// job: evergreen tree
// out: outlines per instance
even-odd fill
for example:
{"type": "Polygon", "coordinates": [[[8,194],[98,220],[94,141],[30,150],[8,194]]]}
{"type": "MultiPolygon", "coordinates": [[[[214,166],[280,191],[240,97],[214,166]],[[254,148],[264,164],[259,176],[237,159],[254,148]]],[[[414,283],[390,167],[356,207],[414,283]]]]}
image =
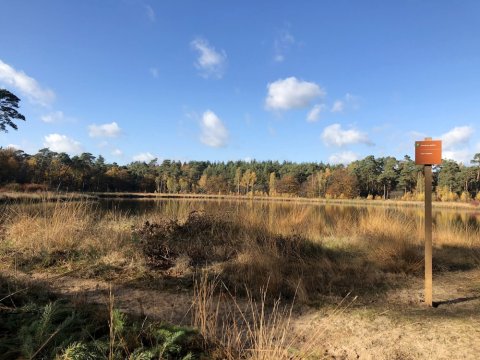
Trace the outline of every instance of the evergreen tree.
{"type": "Polygon", "coordinates": [[[18,112],[19,104],[20,100],[17,96],[5,89],[0,89],[0,131],[8,132],[7,125],[17,131],[18,127],[15,123],[15,120],[20,120],[25,121],[25,116],[18,112]]]}

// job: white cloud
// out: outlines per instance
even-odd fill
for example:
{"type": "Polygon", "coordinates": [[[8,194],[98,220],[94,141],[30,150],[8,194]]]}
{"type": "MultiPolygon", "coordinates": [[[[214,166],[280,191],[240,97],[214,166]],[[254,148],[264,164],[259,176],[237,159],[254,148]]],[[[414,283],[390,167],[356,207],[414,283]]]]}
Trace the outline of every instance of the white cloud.
{"type": "Polygon", "coordinates": [[[156,158],[156,156],[155,156],[149,152],[143,152],[145,153],[140,153],[132,157],[134,161],[144,162],[148,163],[156,158]]]}
{"type": "Polygon", "coordinates": [[[113,150],[112,150],[111,154],[114,156],[117,156],[118,157],[123,155],[123,151],[117,148],[113,150]]]}
{"type": "Polygon", "coordinates": [[[351,151],[347,151],[343,152],[337,153],[331,155],[329,158],[329,162],[332,164],[348,164],[354,161],[358,160],[358,155],[355,153],[351,151]]]}
{"type": "Polygon", "coordinates": [[[116,122],[111,122],[113,123],[109,123],[100,125],[95,124],[88,126],[89,132],[89,136],[92,137],[111,137],[109,138],[118,137],[121,133],[121,129],[116,122]]]}
{"type": "Polygon", "coordinates": [[[332,106],[331,111],[331,112],[335,112],[333,113],[339,112],[343,112],[345,105],[343,101],[339,100],[336,100],[332,106]]]}
{"type": "Polygon", "coordinates": [[[153,67],[149,69],[150,73],[151,74],[153,78],[158,78],[159,76],[159,72],[158,68],[153,67]]]}
{"type": "Polygon", "coordinates": [[[227,145],[228,140],[229,136],[228,131],[222,121],[214,112],[208,110],[203,113],[201,121],[201,130],[202,130],[200,138],[201,142],[206,145],[212,147],[223,147],[227,145]]]}
{"type": "Polygon", "coordinates": [[[265,99],[266,108],[272,110],[287,110],[295,108],[303,108],[308,106],[314,99],[325,95],[325,91],[318,85],[316,83],[299,80],[295,77],[288,77],[290,78],[280,79],[267,85],[268,92],[266,100],[265,99]]]}
{"type": "Polygon", "coordinates": [[[360,101],[361,99],[359,96],[353,95],[349,93],[346,93],[345,98],[346,103],[350,105],[353,109],[358,109],[360,105],[360,101]]]}
{"type": "Polygon", "coordinates": [[[37,103],[43,106],[47,106],[55,100],[55,94],[51,89],[42,88],[38,82],[33,78],[29,76],[22,71],[18,71],[11,66],[0,60],[0,82],[10,86],[12,86],[20,91],[29,98],[32,102],[37,103]]]}
{"type": "Polygon", "coordinates": [[[207,78],[212,76],[214,77],[221,78],[223,75],[226,63],[227,56],[224,50],[217,52],[214,47],[210,45],[206,39],[200,38],[196,38],[190,44],[192,48],[198,52],[198,57],[194,65],[200,70],[202,76],[207,78]]]}
{"type": "Polygon", "coordinates": [[[472,126],[458,126],[453,128],[449,131],[440,136],[442,143],[443,150],[442,154],[442,158],[456,161],[461,163],[468,164],[473,157],[473,154],[475,151],[474,147],[470,146],[469,143],[475,130],[472,126]]]}
{"type": "Polygon", "coordinates": [[[44,137],[44,146],[48,148],[54,152],[63,152],[71,154],[78,154],[82,152],[82,148],[80,142],[61,134],[54,133],[48,135],[44,137]]]}
{"type": "Polygon", "coordinates": [[[442,152],[442,158],[445,159],[453,160],[461,163],[468,164],[473,157],[472,153],[467,149],[460,149],[458,150],[447,150],[442,152]]]}
{"type": "Polygon", "coordinates": [[[288,29],[280,30],[274,41],[274,61],[279,62],[283,62],[285,58],[285,54],[294,43],[295,45],[295,39],[288,29]]]}
{"type": "Polygon", "coordinates": [[[317,104],[313,106],[313,107],[310,111],[307,116],[307,121],[310,122],[315,122],[319,120],[320,114],[322,112],[326,109],[326,105],[322,104],[317,104]]]}
{"type": "Polygon", "coordinates": [[[330,146],[334,146],[341,147],[347,145],[361,143],[369,145],[373,145],[367,134],[360,131],[354,129],[346,130],[342,129],[340,124],[333,124],[326,127],[322,133],[321,137],[325,145],[330,146]]]}
{"type": "Polygon", "coordinates": [[[8,149],[21,150],[20,146],[15,144],[9,144],[4,148],[8,149]]]}
{"type": "Polygon", "coordinates": [[[155,22],[156,20],[156,14],[152,7],[149,5],[144,5],[144,7],[146,15],[150,22],[155,22]]]}
{"type": "Polygon", "coordinates": [[[46,123],[52,123],[61,122],[63,119],[64,121],[64,113],[61,111],[57,111],[41,116],[41,120],[46,123]]]}
{"type": "Polygon", "coordinates": [[[339,113],[345,111],[347,108],[355,110],[359,109],[360,97],[353,95],[349,93],[346,93],[346,94],[342,100],[336,100],[333,104],[330,111],[334,113],[339,113]]]}
{"type": "Polygon", "coordinates": [[[455,127],[451,130],[441,136],[442,143],[444,150],[450,150],[454,147],[458,145],[466,145],[469,141],[474,132],[473,127],[469,126],[461,126],[459,127],[455,127]]]}

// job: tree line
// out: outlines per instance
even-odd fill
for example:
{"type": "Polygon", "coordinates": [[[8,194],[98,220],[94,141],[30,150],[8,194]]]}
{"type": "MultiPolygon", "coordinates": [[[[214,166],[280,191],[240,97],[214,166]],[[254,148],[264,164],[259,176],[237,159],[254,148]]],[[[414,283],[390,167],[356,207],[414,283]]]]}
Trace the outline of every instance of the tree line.
{"type": "MultiPolygon", "coordinates": [[[[88,152],[71,158],[68,154],[52,152],[48,148],[40,149],[36,155],[30,155],[20,150],[0,147],[0,184],[4,190],[41,190],[107,192],[152,192],[185,194],[194,193],[278,196],[316,197],[325,198],[387,198],[422,199],[424,191],[423,168],[415,165],[409,155],[400,160],[393,157],[380,157],[368,156],[347,166],[318,163],[299,163],[271,161],[233,161],[225,162],[193,161],[185,162],[166,160],[159,164],[156,159],[149,162],[133,162],[127,165],[108,164],[102,155],[96,157],[88,152]]],[[[434,176],[435,195],[440,200],[468,200],[474,198],[480,199],[480,153],[476,153],[469,166],[450,160],[444,160],[441,166],[435,167],[434,176]]],[[[0,89],[0,132],[7,132],[9,127],[17,131],[16,120],[25,121],[25,116],[18,112],[20,99],[6,89],[0,89]]]]}
{"type": "MultiPolygon", "coordinates": [[[[155,159],[147,163],[138,161],[125,165],[106,162],[103,156],[95,156],[89,153],[73,156],[63,153],[57,153],[45,148],[32,155],[16,149],[0,147],[0,185],[7,190],[41,190],[96,192],[150,192],[184,194],[217,194],[252,195],[322,198],[390,198],[421,199],[424,191],[423,168],[416,165],[408,155],[399,160],[393,157],[379,157],[369,156],[345,166],[311,162],[301,163],[270,161],[230,161],[226,162],[192,161],[185,162],[165,160],[160,163],[155,159]]],[[[473,157],[469,166],[450,160],[444,160],[442,165],[434,168],[434,186],[438,200],[448,200],[480,198],[480,152],[473,157]]]]}

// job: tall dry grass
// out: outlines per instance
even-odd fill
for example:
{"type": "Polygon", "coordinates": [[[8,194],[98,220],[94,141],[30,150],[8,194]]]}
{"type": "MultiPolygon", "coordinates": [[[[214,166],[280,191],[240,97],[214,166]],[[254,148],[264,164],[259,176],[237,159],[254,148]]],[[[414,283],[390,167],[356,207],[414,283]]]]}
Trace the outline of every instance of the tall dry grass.
{"type": "MultiPolygon", "coordinates": [[[[247,288],[255,298],[261,298],[260,288],[268,282],[268,297],[274,299],[279,295],[307,302],[323,295],[344,295],[349,292],[367,292],[384,284],[390,273],[420,274],[423,266],[423,221],[420,215],[386,208],[353,208],[328,205],[324,206],[258,203],[234,203],[225,209],[222,201],[212,203],[172,201],[167,202],[167,206],[136,214],[114,210],[99,209],[97,203],[85,201],[61,201],[8,205],[2,214],[0,235],[3,252],[12,251],[22,257],[24,262],[45,257],[58,258],[63,263],[88,257],[90,263],[102,266],[112,272],[123,272],[127,267],[134,271],[149,272],[180,279],[202,268],[220,277],[231,290],[245,293],[247,288]]],[[[437,270],[461,269],[480,265],[480,236],[478,225],[465,218],[456,225],[439,215],[434,228],[434,264],[437,270]]]]}
{"type": "Polygon", "coordinates": [[[91,235],[94,223],[92,214],[95,210],[92,204],[85,202],[45,202],[38,204],[33,204],[30,206],[19,205],[11,206],[6,216],[7,237],[16,249],[36,253],[42,252],[63,251],[68,251],[79,247],[83,239],[91,235]]]}
{"type": "MultiPolygon", "coordinates": [[[[157,209],[138,214],[99,208],[97,204],[88,201],[56,202],[45,201],[40,203],[7,205],[0,214],[0,253],[2,261],[9,262],[9,251],[23,257],[24,262],[51,257],[76,264],[88,258],[88,263],[122,274],[127,269],[137,273],[142,272],[182,284],[193,273],[203,273],[193,286],[192,323],[202,334],[205,344],[217,358],[280,359],[300,359],[324,355],[315,353],[320,347],[322,334],[328,330],[329,320],[307,333],[292,330],[293,303],[317,301],[331,295],[341,299],[349,293],[377,295],[388,283],[390,274],[421,275],[423,263],[423,220],[420,212],[414,215],[390,209],[364,208],[353,211],[345,207],[317,209],[313,206],[282,204],[274,207],[251,203],[226,210],[221,207],[209,208],[203,204],[173,203],[161,211],[157,209]]],[[[480,265],[480,235],[478,225],[466,215],[455,223],[441,213],[434,226],[434,271],[462,269],[480,265]]],[[[99,271],[91,271],[89,276],[99,276],[99,271]]]]}
{"type": "Polygon", "coordinates": [[[15,254],[15,260],[25,264],[36,263],[47,265],[69,264],[76,261],[89,262],[89,266],[103,265],[120,268],[141,265],[141,257],[131,240],[132,219],[126,214],[116,211],[101,211],[96,203],[85,200],[77,201],[51,201],[46,199],[40,203],[20,203],[6,206],[3,214],[2,227],[4,231],[0,238],[0,250],[5,254],[15,254]]]}
{"type": "Polygon", "coordinates": [[[197,277],[195,284],[191,309],[192,319],[192,324],[203,336],[205,349],[211,351],[214,358],[234,360],[239,359],[264,360],[292,360],[322,357],[322,336],[329,331],[330,319],[342,312],[355,301],[355,298],[340,303],[337,308],[330,312],[323,322],[319,322],[313,331],[306,326],[302,329],[294,328],[293,321],[294,316],[293,311],[294,300],[289,304],[283,306],[279,297],[272,303],[267,300],[267,292],[265,288],[260,291],[262,295],[257,301],[249,292],[246,298],[239,298],[230,292],[226,285],[217,277],[210,277],[204,272],[197,277]]]}

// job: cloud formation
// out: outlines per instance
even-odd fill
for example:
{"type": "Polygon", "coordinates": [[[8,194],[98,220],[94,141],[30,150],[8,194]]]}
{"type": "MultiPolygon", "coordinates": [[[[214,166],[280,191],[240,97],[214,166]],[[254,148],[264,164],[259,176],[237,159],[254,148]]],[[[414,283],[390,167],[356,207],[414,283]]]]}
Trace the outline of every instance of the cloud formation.
{"type": "Polygon", "coordinates": [[[473,135],[474,131],[473,127],[469,126],[458,126],[460,127],[455,127],[451,130],[441,136],[442,144],[444,150],[449,150],[456,146],[461,145],[466,145],[469,141],[473,135]]]}
{"type": "Polygon", "coordinates": [[[144,7],[146,15],[150,22],[155,22],[156,20],[156,14],[152,7],[149,5],[144,5],[144,7]]]}
{"type": "Polygon", "coordinates": [[[89,136],[93,138],[96,137],[107,137],[111,138],[118,137],[121,133],[121,129],[116,122],[111,122],[113,123],[109,123],[100,125],[93,124],[89,126],[88,125],[89,132],[89,136]]]}
{"type": "Polygon", "coordinates": [[[285,54],[287,53],[291,46],[295,44],[295,39],[288,29],[280,30],[274,41],[274,61],[279,62],[283,62],[285,59],[285,54]]]}
{"type": "Polygon", "coordinates": [[[220,52],[216,51],[214,47],[210,45],[206,39],[200,38],[195,38],[190,44],[192,48],[198,53],[198,57],[195,63],[195,67],[200,70],[200,75],[206,78],[211,77],[221,78],[223,76],[226,64],[227,55],[225,51],[221,50],[220,52]]]}
{"type": "Polygon", "coordinates": [[[211,110],[208,110],[203,113],[201,121],[201,134],[200,139],[202,143],[208,146],[213,147],[222,147],[226,146],[228,141],[229,135],[227,129],[220,118],[211,110]]]}
{"type": "Polygon", "coordinates": [[[346,93],[343,99],[339,100],[336,100],[333,104],[330,111],[334,113],[339,113],[344,112],[347,108],[349,109],[353,109],[355,110],[359,108],[360,99],[358,96],[350,94],[351,93],[346,93]]]}
{"type": "Polygon", "coordinates": [[[81,143],[77,141],[64,135],[58,134],[59,133],[54,133],[48,135],[44,137],[44,146],[50,149],[51,151],[60,153],[63,152],[70,154],[78,154],[82,152],[82,148],[81,143]]]}
{"type": "Polygon", "coordinates": [[[313,107],[309,112],[307,116],[307,122],[314,122],[318,121],[320,117],[320,113],[324,111],[326,109],[326,105],[322,104],[317,104],[313,106],[313,107]]]}
{"type": "Polygon", "coordinates": [[[321,138],[325,145],[330,146],[342,147],[342,146],[361,143],[368,145],[373,145],[367,134],[362,132],[355,129],[343,130],[340,124],[333,124],[326,127],[322,133],[321,138]]]}
{"type": "Polygon", "coordinates": [[[21,150],[20,146],[15,144],[9,144],[5,146],[6,149],[21,150]]]}
{"type": "Polygon", "coordinates": [[[64,118],[64,113],[61,111],[55,111],[48,114],[41,116],[41,120],[46,123],[55,123],[63,121],[65,117],[64,118]]]}
{"type": "Polygon", "coordinates": [[[348,164],[354,161],[358,160],[358,155],[355,153],[351,151],[346,151],[342,152],[333,154],[329,157],[329,163],[334,164],[348,164]]]}
{"type": "Polygon", "coordinates": [[[132,157],[134,161],[144,162],[148,163],[156,158],[154,155],[149,152],[143,152],[145,153],[140,153],[132,157]]]}
{"type": "Polygon", "coordinates": [[[266,108],[270,110],[288,110],[296,108],[303,108],[308,106],[314,99],[325,95],[325,91],[318,85],[316,83],[299,80],[295,77],[289,77],[284,79],[280,79],[267,85],[268,94],[265,103],[266,108]]]}
{"type": "Polygon", "coordinates": [[[117,148],[116,148],[112,150],[111,153],[114,156],[119,157],[123,155],[123,151],[117,148]]]}
{"type": "Polygon", "coordinates": [[[452,150],[448,150],[442,151],[442,158],[445,159],[452,160],[465,164],[469,164],[470,160],[474,157],[473,156],[469,150],[465,148],[465,149],[452,150]]]}
{"type": "Polygon", "coordinates": [[[0,59],[0,82],[19,90],[22,93],[27,96],[28,99],[33,102],[43,106],[47,106],[55,100],[55,93],[49,89],[41,87],[39,83],[33,78],[29,76],[22,71],[18,71],[0,59]]]}
{"type": "Polygon", "coordinates": [[[345,106],[344,102],[340,100],[336,100],[332,106],[331,111],[331,112],[335,113],[339,112],[343,112],[345,106]]]}

